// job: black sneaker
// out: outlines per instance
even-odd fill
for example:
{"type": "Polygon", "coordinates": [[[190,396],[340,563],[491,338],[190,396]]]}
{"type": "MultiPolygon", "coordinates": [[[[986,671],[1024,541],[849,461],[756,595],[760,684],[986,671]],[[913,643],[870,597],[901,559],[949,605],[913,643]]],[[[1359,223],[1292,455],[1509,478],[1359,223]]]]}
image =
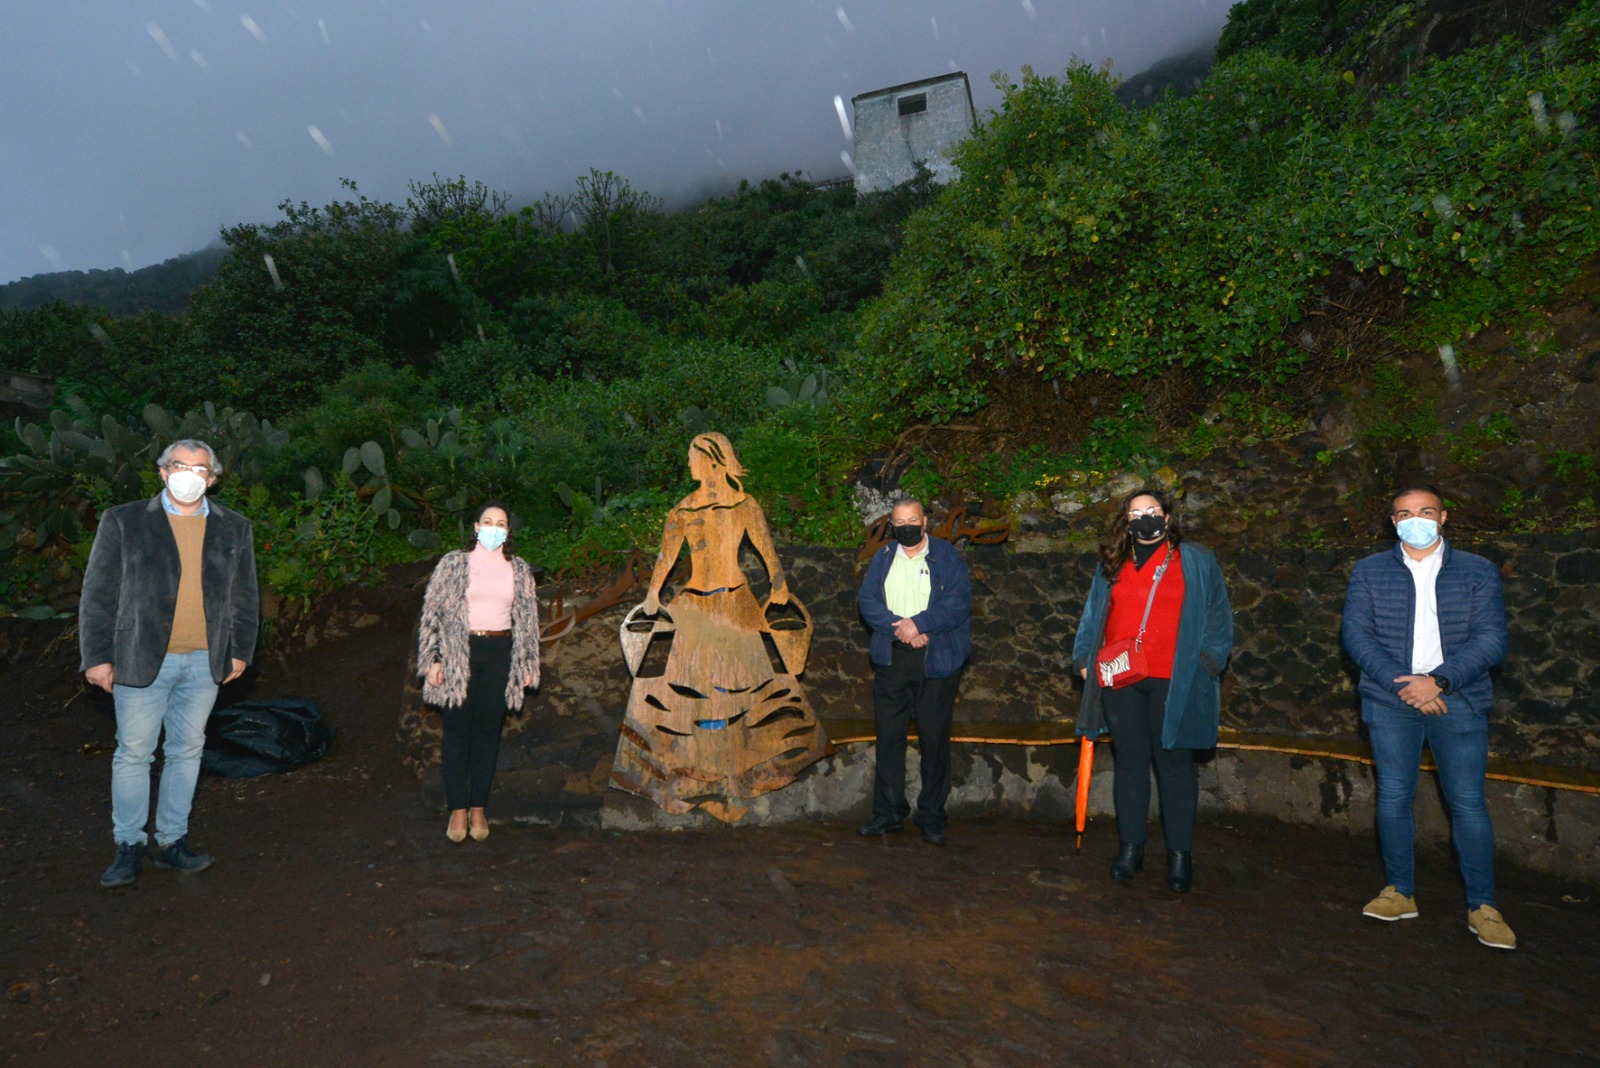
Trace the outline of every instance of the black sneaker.
{"type": "Polygon", "coordinates": [[[132,885],[142,870],[142,860],[145,848],[142,844],[131,844],[119,843],[114,861],[100,877],[100,887],[107,889],[118,888],[132,885]]]}
{"type": "Polygon", "coordinates": [[[190,874],[201,872],[214,864],[214,856],[207,854],[196,854],[190,851],[185,836],[163,847],[157,847],[152,857],[153,864],[158,868],[171,869],[190,874]]]}

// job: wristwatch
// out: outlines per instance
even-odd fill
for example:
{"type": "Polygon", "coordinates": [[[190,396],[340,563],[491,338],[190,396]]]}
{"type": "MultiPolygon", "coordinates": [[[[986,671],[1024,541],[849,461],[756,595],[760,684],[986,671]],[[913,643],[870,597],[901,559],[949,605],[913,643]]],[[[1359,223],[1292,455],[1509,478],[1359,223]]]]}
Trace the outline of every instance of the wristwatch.
{"type": "Polygon", "coordinates": [[[1430,678],[1434,681],[1442,694],[1447,695],[1451,693],[1452,688],[1451,681],[1447,677],[1437,674],[1430,674],[1430,678]]]}

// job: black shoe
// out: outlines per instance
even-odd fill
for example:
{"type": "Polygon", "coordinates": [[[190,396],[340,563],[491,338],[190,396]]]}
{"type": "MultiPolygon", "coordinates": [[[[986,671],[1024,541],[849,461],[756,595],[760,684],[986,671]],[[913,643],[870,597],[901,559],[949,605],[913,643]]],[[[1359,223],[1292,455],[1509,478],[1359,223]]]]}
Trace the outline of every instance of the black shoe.
{"type": "Polygon", "coordinates": [[[142,870],[142,859],[146,848],[141,844],[118,843],[116,857],[100,878],[100,886],[106,889],[117,888],[132,885],[142,870]]]}
{"type": "Polygon", "coordinates": [[[887,834],[904,832],[904,819],[884,816],[875,816],[858,829],[858,834],[867,837],[880,837],[887,834]]]}
{"type": "Polygon", "coordinates": [[[1174,893],[1186,893],[1190,891],[1193,882],[1192,859],[1192,851],[1184,851],[1168,850],[1168,886],[1174,893]]]}
{"type": "Polygon", "coordinates": [[[1121,843],[1117,857],[1110,869],[1110,876],[1120,882],[1130,882],[1142,868],[1144,856],[1144,843],[1121,843]]]}
{"type": "Polygon", "coordinates": [[[947,846],[947,837],[943,829],[938,829],[920,824],[918,824],[922,839],[925,843],[936,846],[947,846]]]}
{"type": "Polygon", "coordinates": [[[153,863],[157,868],[170,869],[189,874],[197,873],[210,867],[214,862],[214,857],[208,854],[196,854],[190,851],[185,836],[163,847],[158,847],[151,858],[153,863]]]}

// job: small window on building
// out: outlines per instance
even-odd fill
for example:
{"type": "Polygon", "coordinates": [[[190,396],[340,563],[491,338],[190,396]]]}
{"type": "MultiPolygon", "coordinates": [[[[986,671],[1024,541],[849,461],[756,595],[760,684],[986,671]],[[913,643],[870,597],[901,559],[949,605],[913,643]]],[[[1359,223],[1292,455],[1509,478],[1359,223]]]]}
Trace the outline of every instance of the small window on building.
{"type": "Polygon", "coordinates": [[[903,117],[927,111],[927,97],[925,93],[919,93],[898,98],[898,114],[903,117]]]}

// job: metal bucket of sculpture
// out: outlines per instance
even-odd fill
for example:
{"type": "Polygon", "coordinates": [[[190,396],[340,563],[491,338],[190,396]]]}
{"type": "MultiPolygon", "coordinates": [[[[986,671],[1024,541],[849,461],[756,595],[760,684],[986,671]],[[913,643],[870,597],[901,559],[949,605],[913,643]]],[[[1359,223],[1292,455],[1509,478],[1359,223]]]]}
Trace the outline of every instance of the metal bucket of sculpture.
{"type": "Polygon", "coordinates": [[[775,618],[770,613],[774,606],[769,599],[762,609],[766,632],[772,640],[787,671],[792,675],[800,675],[804,670],[813,633],[813,627],[810,613],[799,599],[791,595],[786,603],[795,609],[798,615],[780,615],[775,618]]]}
{"type": "Polygon", "coordinates": [[[671,619],[663,610],[652,616],[644,613],[644,606],[642,602],[628,611],[619,628],[619,636],[625,660],[631,675],[636,676],[652,639],[656,633],[668,634],[675,628],[671,619]]]}

